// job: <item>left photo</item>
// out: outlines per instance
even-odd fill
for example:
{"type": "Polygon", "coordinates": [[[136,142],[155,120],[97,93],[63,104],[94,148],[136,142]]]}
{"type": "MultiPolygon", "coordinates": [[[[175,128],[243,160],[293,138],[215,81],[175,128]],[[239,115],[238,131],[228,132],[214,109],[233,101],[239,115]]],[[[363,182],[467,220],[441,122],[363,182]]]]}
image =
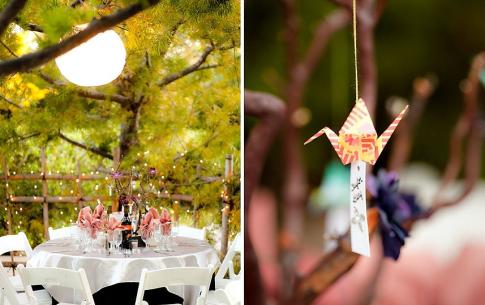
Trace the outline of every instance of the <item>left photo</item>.
{"type": "Polygon", "coordinates": [[[241,5],[239,0],[216,1],[178,0],[168,1],[146,0],[0,0],[0,304],[112,304],[181,304],[192,305],[215,304],[242,304],[243,291],[241,261],[242,254],[240,185],[241,177],[240,108],[241,58],[240,37],[241,5]]]}

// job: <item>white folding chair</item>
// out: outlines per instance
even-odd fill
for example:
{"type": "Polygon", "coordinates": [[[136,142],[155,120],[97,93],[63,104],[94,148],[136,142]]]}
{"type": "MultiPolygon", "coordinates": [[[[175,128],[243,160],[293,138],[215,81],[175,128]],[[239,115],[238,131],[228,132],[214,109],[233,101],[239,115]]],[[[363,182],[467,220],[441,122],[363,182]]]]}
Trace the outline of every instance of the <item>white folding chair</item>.
{"type": "MultiPolygon", "coordinates": [[[[0,237],[0,255],[4,254],[8,252],[18,251],[22,251],[26,253],[27,258],[30,258],[33,252],[29,242],[24,232],[20,232],[16,235],[8,235],[0,237]]],[[[9,278],[15,290],[16,291],[20,292],[24,291],[24,288],[19,277],[17,276],[10,276],[9,278]]]]}
{"type": "Polygon", "coordinates": [[[205,229],[199,229],[191,227],[185,226],[179,226],[172,229],[177,236],[186,237],[202,240],[205,240],[205,229]]]}
{"type": "MultiPolygon", "coordinates": [[[[37,303],[31,302],[26,294],[27,293],[16,293],[15,289],[9,279],[9,277],[4,268],[0,268],[0,305],[52,305],[52,300],[50,296],[46,290],[40,290],[31,292],[36,297],[37,303]]],[[[19,268],[21,270],[23,266],[19,268]]]]}
{"type": "Polygon", "coordinates": [[[77,233],[79,229],[78,228],[77,226],[72,226],[68,227],[64,227],[56,229],[54,229],[51,227],[48,228],[49,236],[49,240],[72,237],[73,235],[77,233]]]}
{"type": "Polygon", "coordinates": [[[223,260],[215,277],[215,282],[216,288],[223,288],[231,281],[240,279],[240,274],[235,274],[234,269],[233,259],[237,254],[241,254],[242,248],[242,239],[240,235],[241,234],[237,234],[223,260]],[[226,274],[230,275],[228,279],[225,278],[226,274]]]}
{"type": "Polygon", "coordinates": [[[144,294],[146,290],[155,289],[163,287],[178,286],[200,286],[200,294],[196,301],[196,305],[205,305],[207,300],[208,290],[210,285],[211,277],[213,270],[212,265],[206,268],[196,267],[187,267],[169,268],[151,271],[144,269],[143,268],[140,280],[135,305],[145,305],[148,303],[143,300],[144,294]]]}
{"type": "Polygon", "coordinates": [[[29,259],[33,252],[33,251],[27,238],[24,232],[20,232],[16,235],[8,235],[0,237],[0,254],[2,254],[13,251],[24,251],[29,259]]]}
{"type": "MultiPolygon", "coordinates": [[[[20,266],[18,270],[23,283],[26,289],[26,293],[29,298],[30,302],[34,304],[39,301],[35,293],[32,289],[32,285],[39,285],[55,287],[63,287],[73,289],[81,294],[83,300],[81,304],[86,305],[95,305],[89,284],[84,269],[80,269],[77,271],[59,268],[27,268],[20,266]]],[[[65,304],[67,303],[59,303],[59,305],[65,304]]]]}

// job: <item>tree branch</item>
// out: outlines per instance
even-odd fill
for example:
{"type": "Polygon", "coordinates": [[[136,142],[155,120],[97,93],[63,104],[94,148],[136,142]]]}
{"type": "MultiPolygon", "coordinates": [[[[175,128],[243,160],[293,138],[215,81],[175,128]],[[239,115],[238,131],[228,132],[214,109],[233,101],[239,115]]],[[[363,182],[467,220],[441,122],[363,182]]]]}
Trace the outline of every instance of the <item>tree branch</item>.
{"type": "Polygon", "coordinates": [[[19,109],[22,109],[22,107],[16,103],[14,102],[2,95],[0,95],[0,98],[7,102],[9,104],[19,109]]]}
{"type": "Polygon", "coordinates": [[[435,88],[435,85],[430,77],[419,77],[414,80],[413,87],[413,92],[410,109],[406,119],[401,122],[399,127],[396,131],[393,144],[392,146],[388,164],[388,169],[392,171],[399,171],[407,163],[413,146],[413,136],[416,124],[418,123],[426,107],[429,97],[433,92],[435,88]]]}
{"type": "Polygon", "coordinates": [[[169,75],[162,79],[158,84],[161,88],[169,84],[190,74],[196,71],[198,71],[202,64],[204,64],[207,58],[211,52],[215,49],[213,45],[211,44],[204,50],[202,54],[196,62],[182,70],[169,75]]]}
{"type": "MultiPolygon", "coordinates": [[[[71,90],[82,97],[98,100],[112,101],[124,106],[128,105],[132,103],[132,99],[120,94],[107,94],[97,91],[93,89],[81,89],[76,87],[71,90]]],[[[49,76],[44,73],[40,72],[39,75],[43,80],[53,85],[58,88],[62,88],[67,87],[67,84],[61,81],[56,80],[49,76]]]]}
{"type": "MultiPolygon", "coordinates": [[[[299,305],[308,304],[312,304],[315,299],[351,269],[360,257],[360,255],[356,254],[351,251],[349,232],[339,239],[339,243],[337,248],[320,259],[320,260],[310,272],[297,279],[291,304],[299,305]]],[[[376,208],[372,208],[367,211],[367,216],[369,227],[369,235],[371,238],[378,227],[379,220],[378,217],[378,212],[376,208]]]]}
{"type": "MultiPolygon", "coordinates": [[[[245,190],[244,203],[245,215],[249,215],[252,194],[259,183],[262,170],[268,153],[273,141],[278,133],[285,114],[285,105],[277,98],[268,94],[246,90],[244,98],[244,110],[246,115],[260,118],[260,123],[253,128],[246,143],[245,150],[245,190]]],[[[245,279],[245,289],[252,292],[246,296],[246,303],[254,305],[264,305],[264,293],[262,286],[257,259],[248,233],[245,236],[245,268],[252,271],[246,274],[245,279]]],[[[245,227],[249,226],[245,217],[245,227]]]]}
{"type": "Polygon", "coordinates": [[[59,133],[59,137],[65,141],[73,145],[103,157],[108,159],[113,160],[113,156],[107,152],[97,147],[91,147],[87,145],[80,143],[69,138],[60,132],[59,133]]]}
{"type": "Polygon", "coordinates": [[[307,79],[315,69],[327,45],[329,40],[333,34],[347,25],[350,20],[350,15],[349,10],[345,9],[338,9],[326,17],[318,26],[307,52],[302,64],[307,79]]]}
{"type": "Polygon", "coordinates": [[[1,40],[0,41],[0,42],[2,45],[12,56],[17,57],[18,57],[12,49],[1,40]]]}
{"type": "Polygon", "coordinates": [[[6,6],[0,14],[0,34],[1,36],[8,26],[10,22],[23,8],[27,2],[27,0],[11,0],[6,6]]]}
{"type": "Polygon", "coordinates": [[[45,48],[39,51],[35,52],[13,59],[0,62],[0,76],[20,72],[27,71],[44,64],[57,57],[67,52],[93,37],[99,33],[103,32],[120,23],[134,16],[140,12],[158,3],[160,0],[149,0],[134,4],[126,8],[120,10],[113,14],[91,21],[85,29],[74,35],[54,45],[45,48]]]}
{"type": "Polygon", "coordinates": [[[428,217],[441,208],[454,205],[462,201],[473,189],[480,176],[481,150],[483,131],[481,127],[481,114],[479,108],[479,94],[481,89],[481,85],[479,77],[480,72],[485,68],[485,52],[482,52],[473,59],[468,77],[465,83],[464,92],[464,98],[465,108],[456,125],[450,140],[450,157],[439,189],[430,210],[425,216],[428,217]],[[465,184],[461,193],[453,199],[445,200],[441,197],[445,190],[452,182],[456,180],[462,165],[462,145],[463,139],[468,135],[468,140],[465,161],[465,184]]]}

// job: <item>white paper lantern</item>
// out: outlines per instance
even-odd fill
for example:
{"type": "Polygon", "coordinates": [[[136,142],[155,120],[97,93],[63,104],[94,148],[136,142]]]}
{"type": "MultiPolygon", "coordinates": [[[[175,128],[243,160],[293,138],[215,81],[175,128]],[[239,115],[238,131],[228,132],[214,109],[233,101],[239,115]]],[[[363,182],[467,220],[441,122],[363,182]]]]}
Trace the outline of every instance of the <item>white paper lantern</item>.
{"type": "Polygon", "coordinates": [[[118,34],[112,30],[108,30],[97,35],[84,43],[64,54],[56,58],[56,63],[63,76],[71,82],[80,86],[98,86],[106,84],[117,78],[121,73],[124,67],[126,58],[126,51],[122,41],[118,34]]]}

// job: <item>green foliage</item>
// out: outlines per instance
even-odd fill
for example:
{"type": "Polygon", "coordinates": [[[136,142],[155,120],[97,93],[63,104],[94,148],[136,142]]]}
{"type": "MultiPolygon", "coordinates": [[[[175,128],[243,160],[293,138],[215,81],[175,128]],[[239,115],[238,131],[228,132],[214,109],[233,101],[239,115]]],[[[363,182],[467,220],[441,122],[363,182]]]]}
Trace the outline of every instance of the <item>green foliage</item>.
{"type": "MultiPolygon", "coordinates": [[[[121,169],[155,167],[164,178],[156,187],[172,194],[185,194],[193,196],[193,204],[181,202],[181,222],[191,224],[194,219],[200,227],[220,222],[221,194],[224,182],[204,183],[202,177],[223,177],[226,153],[234,155],[234,179],[229,181],[233,206],[230,224],[232,232],[240,230],[239,195],[240,146],[239,139],[239,72],[239,1],[202,1],[197,12],[197,0],[165,1],[114,28],[124,41],[127,52],[127,63],[121,76],[110,84],[92,89],[104,94],[121,94],[135,101],[143,101],[136,136],[137,143],[133,144],[121,164],[121,169]],[[216,66],[194,72],[163,87],[157,84],[166,76],[179,72],[197,61],[207,46],[212,43],[215,47],[202,66],[216,66]],[[193,218],[194,209],[198,210],[197,217],[193,218]]],[[[68,143],[59,137],[59,131],[74,141],[111,153],[121,145],[120,137],[123,124],[135,118],[130,108],[109,100],[94,100],[80,96],[76,91],[80,88],[66,82],[52,61],[41,68],[41,72],[67,84],[57,87],[39,77],[39,71],[13,75],[0,81],[0,154],[8,165],[10,173],[41,173],[40,150],[45,145],[49,172],[77,173],[79,164],[81,173],[109,173],[114,165],[110,160],[68,143]]],[[[47,0],[43,1],[29,1],[21,15],[19,25],[36,24],[45,32],[34,37],[39,47],[55,43],[72,32],[73,26],[85,23],[96,16],[114,13],[117,9],[137,1],[112,1],[110,7],[103,6],[100,1],[86,1],[84,5],[74,9],[69,7],[70,1],[47,0]]],[[[0,234],[5,234],[7,217],[5,207],[9,206],[13,212],[13,231],[25,231],[36,245],[43,240],[42,203],[13,203],[6,200],[7,190],[3,185],[0,189],[2,204],[0,212],[0,234]]],[[[72,196],[78,193],[85,195],[109,195],[110,180],[83,181],[81,191],[74,182],[48,181],[49,195],[72,196]]],[[[75,203],[50,204],[49,217],[51,227],[64,226],[76,220],[78,208],[75,203]]],[[[26,32],[11,29],[1,38],[15,53],[24,54],[37,46],[24,38],[26,32]]],[[[41,181],[10,181],[8,188],[8,195],[41,196],[41,181]]],[[[156,207],[176,208],[175,201],[168,199],[157,199],[149,203],[156,207]]],[[[11,54],[0,46],[0,60],[11,58],[11,54]]]]}

